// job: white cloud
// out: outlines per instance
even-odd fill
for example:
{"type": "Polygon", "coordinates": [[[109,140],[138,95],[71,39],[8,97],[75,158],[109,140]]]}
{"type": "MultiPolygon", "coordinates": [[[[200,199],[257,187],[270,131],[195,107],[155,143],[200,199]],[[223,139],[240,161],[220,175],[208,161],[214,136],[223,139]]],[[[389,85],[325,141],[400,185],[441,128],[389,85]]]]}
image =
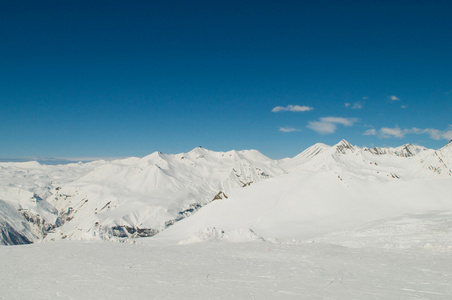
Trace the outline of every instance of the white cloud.
{"type": "Polygon", "coordinates": [[[370,99],[368,98],[370,97],[365,96],[361,99],[366,100],[370,99]]]}
{"type": "Polygon", "coordinates": [[[452,128],[450,125],[449,128],[443,131],[436,129],[430,129],[430,128],[422,130],[420,133],[424,133],[429,134],[432,139],[437,140],[443,139],[448,140],[452,140],[452,128]]]}
{"type": "Polygon", "coordinates": [[[389,97],[391,101],[400,101],[400,100],[397,96],[393,95],[392,95],[389,97]]]}
{"type": "Polygon", "coordinates": [[[410,129],[405,129],[406,134],[407,133],[420,134],[425,133],[424,130],[414,127],[410,129]]]}
{"type": "Polygon", "coordinates": [[[338,124],[341,124],[345,126],[351,126],[358,120],[355,118],[350,118],[332,117],[325,117],[320,119],[321,122],[326,122],[338,124]]]}
{"type": "Polygon", "coordinates": [[[414,132],[417,134],[424,133],[429,134],[432,139],[436,140],[440,140],[442,137],[442,132],[440,130],[434,129],[425,129],[419,132],[414,132]]]}
{"type": "Polygon", "coordinates": [[[401,108],[403,109],[405,109],[409,106],[405,105],[402,105],[401,108]]]}
{"type": "Polygon", "coordinates": [[[443,139],[449,140],[452,140],[452,130],[449,130],[444,132],[443,133],[442,135],[443,139]]]}
{"type": "Polygon", "coordinates": [[[377,135],[383,138],[402,138],[408,134],[428,134],[431,139],[438,140],[444,139],[447,140],[452,140],[452,126],[450,126],[444,131],[436,129],[430,128],[422,129],[414,127],[410,129],[402,129],[397,126],[393,128],[389,128],[385,127],[380,129],[381,130],[370,129],[364,132],[363,135],[377,135]]]}
{"type": "Polygon", "coordinates": [[[290,127],[281,127],[280,126],[279,131],[287,133],[288,132],[293,132],[300,131],[302,130],[290,127]]]}
{"type": "Polygon", "coordinates": [[[302,112],[309,111],[313,110],[313,107],[296,105],[289,105],[285,107],[279,106],[274,107],[271,111],[272,112],[290,111],[293,112],[302,112]]]}
{"type": "Polygon", "coordinates": [[[334,133],[337,129],[337,125],[351,126],[358,120],[354,118],[329,117],[324,117],[317,121],[312,121],[308,122],[307,128],[309,128],[321,134],[327,134],[334,133]]]}
{"type": "Polygon", "coordinates": [[[377,131],[374,129],[370,129],[366,130],[363,134],[364,135],[377,135],[377,131]]]}
{"type": "Polygon", "coordinates": [[[363,104],[360,102],[355,102],[351,108],[354,109],[361,109],[363,108],[363,104]]]}
{"type": "Polygon", "coordinates": [[[309,128],[319,133],[324,134],[334,133],[336,131],[337,127],[336,125],[332,123],[315,121],[310,121],[307,126],[309,128]]]}
{"type": "Polygon", "coordinates": [[[380,133],[382,137],[387,138],[393,137],[400,138],[404,137],[405,133],[404,131],[397,127],[393,128],[382,128],[380,129],[380,133]]]}
{"type": "Polygon", "coordinates": [[[353,109],[361,109],[363,108],[363,104],[361,102],[357,101],[357,102],[352,103],[354,104],[348,103],[344,103],[345,107],[353,109]]]}

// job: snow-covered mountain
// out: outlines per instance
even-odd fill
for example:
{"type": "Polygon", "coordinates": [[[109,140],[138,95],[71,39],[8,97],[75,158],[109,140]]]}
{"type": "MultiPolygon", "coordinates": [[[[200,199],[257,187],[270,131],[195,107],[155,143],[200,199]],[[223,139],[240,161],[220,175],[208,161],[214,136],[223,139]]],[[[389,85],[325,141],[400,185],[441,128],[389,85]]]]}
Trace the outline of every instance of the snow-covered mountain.
{"type": "Polygon", "coordinates": [[[249,236],[249,231],[265,239],[290,240],[304,240],[380,219],[433,210],[444,211],[452,211],[452,178],[451,174],[452,158],[449,154],[451,143],[437,151],[411,145],[394,148],[358,148],[343,140],[333,147],[320,144],[314,145],[291,160],[285,160],[281,163],[289,172],[265,182],[259,183],[245,190],[234,190],[230,192],[228,200],[212,203],[190,218],[182,221],[155,238],[185,243],[201,239],[218,238],[218,232],[233,233],[240,231],[249,236]]]}
{"type": "Polygon", "coordinates": [[[452,175],[452,142],[438,150],[433,150],[422,147],[409,144],[394,148],[382,148],[378,147],[372,148],[362,148],[351,145],[348,141],[343,140],[332,147],[322,144],[315,144],[292,159],[286,161],[284,165],[285,169],[292,170],[298,168],[302,168],[308,170],[341,170],[343,171],[348,170],[361,176],[366,175],[381,178],[389,177],[394,178],[415,179],[413,178],[447,177],[452,175]]]}
{"type": "Polygon", "coordinates": [[[418,146],[406,145],[396,148],[359,148],[343,140],[335,146],[316,144],[295,157],[281,160],[272,160],[255,150],[216,152],[198,147],[187,153],[173,155],[156,152],[147,157],[52,166],[32,162],[24,163],[0,163],[0,216],[1,244],[27,243],[39,240],[74,239],[94,239],[125,240],[156,235],[186,239],[196,232],[216,227],[248,233],[251,229],[266,237],[289,238],[305,238],[317,234],[327,233],[338,225],[345,226],[420,209],[433,209],[452,208],[448,196],[452,190],[452,143],[436,151],[418,146]]]}
{"type": "Polygon", "coordinates": [[[201,207],[215,200],[226,198],[229,189],[246,187],[254,183],[286,173],[277,163],[255,150],[220,152],[214,152],[198,147],[187,153],[172,155],[156,152],[142,158],[130,158],[108,162],[98,161],[85,164],[76,164],[53,166],[41,165],[37,162],[23,163],[0,163],[2,182],[0,189],[0,205],[5,207],[0,217],[3,244],[11,244],[43,239],[50,240],[65,238],[76,239],[110,239],[151,236],[195,212],[201,207]]]}

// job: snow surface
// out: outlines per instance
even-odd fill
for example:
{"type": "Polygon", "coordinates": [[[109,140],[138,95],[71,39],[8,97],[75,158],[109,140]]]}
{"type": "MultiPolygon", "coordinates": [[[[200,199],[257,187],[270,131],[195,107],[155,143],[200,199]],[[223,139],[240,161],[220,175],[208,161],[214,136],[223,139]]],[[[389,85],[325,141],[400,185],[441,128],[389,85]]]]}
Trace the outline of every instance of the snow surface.
{"type": "Polygon", "coordinates": [[[105,242],[61,241],[10,247],[0,247],[0,299],[177,299],[414,299],[450,299],[452,295],[452,250],[450,222],[452,213],[436,213],[412,215],[367,224],[361,228],[311,242],[278,243],[261,241],[231,243],[216,239],[184,245],[169,245],[155,241],[147,245],[105,242]],[[419,234],[415,228],[427,225],[434,231],[434,239],[448,242],[440,247],[430,246],[433,238],[424,231],[419,234]],[[385,241],[372,242],[376,236],[384,237],[385,241]],[[343,246],[349,244],[354,247],[343,246]]]}

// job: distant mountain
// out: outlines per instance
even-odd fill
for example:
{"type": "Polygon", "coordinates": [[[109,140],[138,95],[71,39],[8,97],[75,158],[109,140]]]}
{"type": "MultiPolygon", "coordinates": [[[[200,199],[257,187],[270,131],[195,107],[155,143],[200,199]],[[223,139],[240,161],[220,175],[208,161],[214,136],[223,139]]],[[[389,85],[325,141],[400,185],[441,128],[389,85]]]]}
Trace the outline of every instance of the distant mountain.
{"type": "Polygon", "coordinates": [[[128,241],[140,237],[172,235],[181,239],[188,238],[194,231],[216,226],[233,229],[249,228],[266,237],[304,237],[329,231],[322,218],[330,218],[333,229],[339,221],[342,225],[355,224],[364,218],[385,216],[384,210],[401,213],[410,208],[432,209],[449,207],[448,197],[451,191],[452,144],[436,151],[408,144],[397,148],[359,148],[343,140],[333,147],[318,143],[293,158],[274,161],[255,150],[216,152],[199,147],[189,152],[173,155],[155,152],[145,157],[62,165],[42,165],[36,162],[0,163],[0,244],[19,244],[42,240],[72,239],[128,241]],[[377,208],[374,215],[364,213],[360,217],[359,208],[366,210],[373,207],[377,208]],[[435,199],[426,204],[423,199],[429,195],[435,199]],[[387,208],[380,210],[383,203],[387,208]]]}
{"type": "MultiPolygon", "coordinates": [[[[215,200],[226,198],[229,189],[245,187],[257,182],[286,173],[278,163],[254,150],[221,152],[215,152],[198,147],[187,153],[172,155],[156,152],[142,158],[130,158],[118,160],[53,166],[41,165],[37,162],[21,163],[0,163],[2,183],[0,190],[0,200],[15,208],[19,217],[14,224],[6,218],[0,219],[1,228],[17,228],[17,232],[25,232],[23,241],[28,241],[41,239],[50,240],[66,238],[75,239],[106,239],[113,240],[147,236],[151,236],[195,212],[201,207],[215,200]]],[[[3,238],[4,243],[13,243],[7,238],[3,238]]]]}
{"type": "Polygon", "coordinates": [[[288,173],[254,185],[247,189],[233,190],[228,194],[228,199],[212,203],[202,209],[196,214],[174,225],[155,237],[162,240],[185,243],[189,243],[207,239],[224,239],[241,231],[241,240],[248,238],[252,241],[256,236],[271,241],[298,241],[305,240],[374,221],[409,214],[432,211],[452,211],[452,178],[451,174],[452,158],[449,145],[436,151],[413,145],[406,145],[395,148],[362,148],[354,146],[346,141],[342,141],[332,147],[321,144],[316,144],[290,160],[284,160],[280,163],[285,167],[288,173]]]}

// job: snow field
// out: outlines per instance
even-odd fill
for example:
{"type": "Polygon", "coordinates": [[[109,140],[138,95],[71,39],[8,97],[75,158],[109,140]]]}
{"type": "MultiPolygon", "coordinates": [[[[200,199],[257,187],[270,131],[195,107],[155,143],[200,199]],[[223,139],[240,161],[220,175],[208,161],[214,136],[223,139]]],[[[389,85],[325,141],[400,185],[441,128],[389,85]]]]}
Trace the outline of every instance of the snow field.
{"type": "Polygon", "coordinates": [[[0,248],[0,281],[1,299],[163,299],[181,298],[186,299],[448,299],[452,294],[450,279],[452,275],[452,251],[438,253],[429,249],[413,248],[409,249],[370,247],[349,248],[324,242],[319,243],[280,244],[265,242],[234,243],[218,241],[209,241],[185,245],[168,245],[157,243],[146,245],[103,242],[60,241],[52,243],[46,243],[0,248]]]}

